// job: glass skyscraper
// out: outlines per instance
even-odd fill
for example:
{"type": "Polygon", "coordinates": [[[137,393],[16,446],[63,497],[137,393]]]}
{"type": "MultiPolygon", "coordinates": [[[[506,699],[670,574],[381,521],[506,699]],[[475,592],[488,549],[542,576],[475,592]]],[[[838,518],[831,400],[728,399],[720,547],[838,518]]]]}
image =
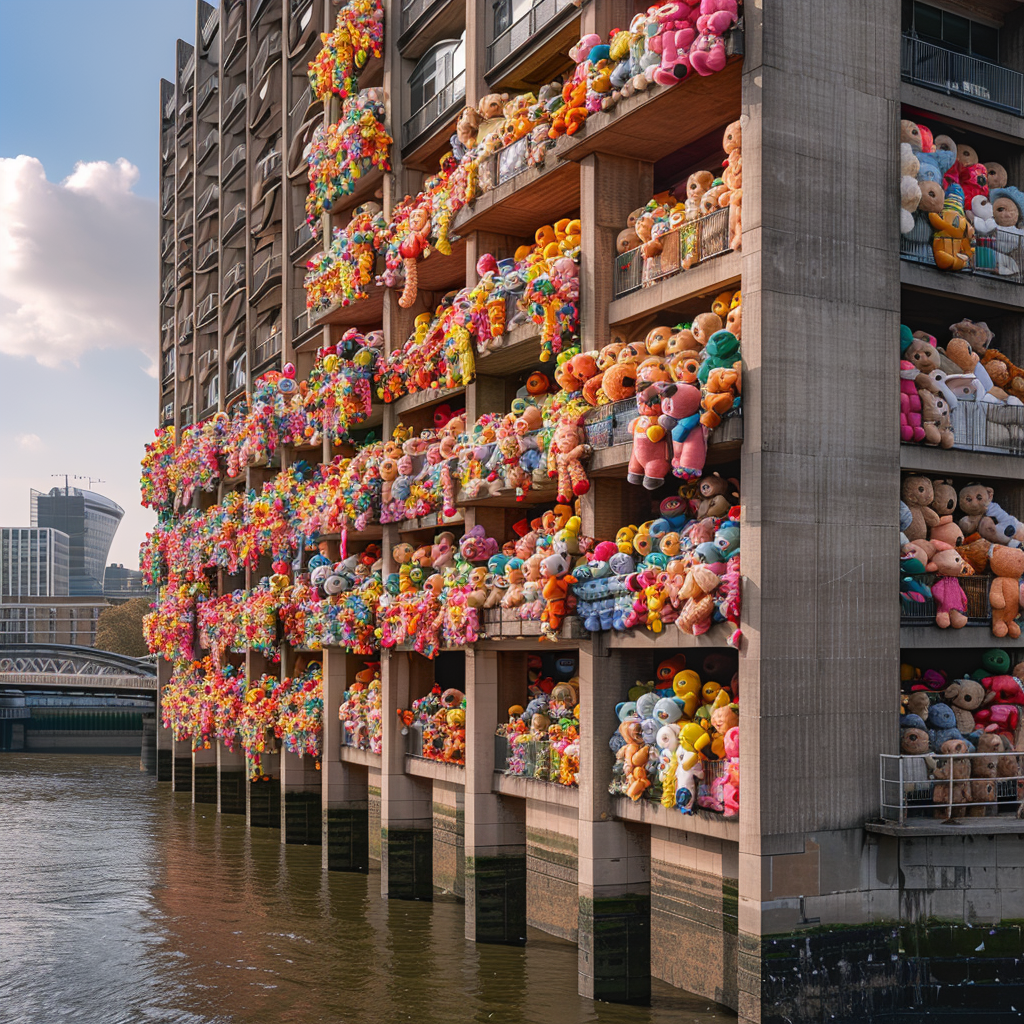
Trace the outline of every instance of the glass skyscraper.
{"type": "Polygon", "coordinates": [[[69,596],[102,596],[105,566],[112,541],[124,513],[123,509],[110,499],[94,492],[78,488],[65,488],[55,487],[47,493],[31,490],[31,522],[33,526],[53,528],[67,534],[69,541],[69,596]]]}
{"type": "Polygon", "coordinates": [[[28,527],[2,527],[0,531],[0,597],[53,597],[69,595],[69,538],[64,532],[50,528],[28,527]]]}

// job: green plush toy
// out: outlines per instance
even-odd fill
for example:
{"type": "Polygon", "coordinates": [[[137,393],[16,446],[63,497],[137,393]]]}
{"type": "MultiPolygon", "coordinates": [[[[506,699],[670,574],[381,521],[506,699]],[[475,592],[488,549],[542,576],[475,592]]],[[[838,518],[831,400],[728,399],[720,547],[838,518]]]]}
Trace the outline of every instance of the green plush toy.
{"type": "Polygon", "coordinates": [[[711,371],[718,368],[731,368],[740,360],[739,352],[740,346],[739,340],[729,330],[719,330],[712,334],[704,350],[704,359],[698,370],[697,377],[702,385],[707,384],[711,371]]]}

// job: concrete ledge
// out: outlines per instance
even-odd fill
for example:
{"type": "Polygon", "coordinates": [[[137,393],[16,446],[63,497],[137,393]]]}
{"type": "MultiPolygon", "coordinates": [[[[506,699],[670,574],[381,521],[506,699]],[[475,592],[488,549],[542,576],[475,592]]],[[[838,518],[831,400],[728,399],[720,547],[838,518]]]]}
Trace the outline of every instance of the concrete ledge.
{"type": "Polygon", "coordinates": [[[407,774],[449,783],[460,786],[465,786],[465,771],[464,766],[435,761],[407,754],[405,760],[405,769],[407,774]]]}
{"type": "Polygon", "coordinates": [[[700,812],[688,815],[684,815],[674,809],[667,809],[646,799],[634,803],[627,796],[619,796],[612,799],[614,817],[623,820],[664,827],[675,830],[714,837],[732,842],[739,842],[739,818],[727,819],[711,812],[700,812]]]}
{"type": "Polygon", "coordinates": [[[1024,118],[956,96],[903,81],[900,86],[901,102],[961,130],[984,134],[1007,142],[1019,144],[1024,143],[1024,118]]]}
{"type": "Polygon", "coordinates": [[[946,272],[930,265],[900,259],[900,282],[903,287],[946,298],[957,297],[1002,309],[1017,312],[1024,310],[1024,287],[986,274],[946,272]]]}
{"type": "Polygon", "coordinates": [[[974,479],[979,477],[1015,480],[1024,478],[1024,458],[1008,454],[999,454],[954,448],[946,449],[924,445],[900,444],[900,470],[947,476],[965,476],[974,479]]]}
{"type": "Polygon", "coordinates": [[[343,762],[379,768],[381,763],[381,755],[368,750],[344,745],[340,747],[339,758],[343,762]]]}
{"type": "Polygon", "coordinates": [[[1004,815],[996,817],[974,818],[963,818],[947,820],[931,818],[914,818],[902,825],[892,822],[878,820],[866,822],[864,826],[865,830],[872,833],[907,838],[938,837],[962,837],[978,835],[1024,834],[1024,820],[1004,815]]]}
{"type": "Polygon", "coordinates": [[[579,792],[577,788],[525,777],[510,776],[500,771],[495,771],[492,786],[494,792],[507,796],[567,807],[577,808],[579,804],[579,792]]]}
{"type": "Polygon", "coordinates": [[[908,648],[927,649],[931,648],[944,649],[976,648],[983,649],[994,647],[1017,649],[1024,646],[1024,636],[1016,640],[1005,637],[1000,639],[993,636],[989,628],[985,626],[966,626],[961,629],[941,629],[933,625],[925,626],[900,626],[900,648],[908,648]]]}

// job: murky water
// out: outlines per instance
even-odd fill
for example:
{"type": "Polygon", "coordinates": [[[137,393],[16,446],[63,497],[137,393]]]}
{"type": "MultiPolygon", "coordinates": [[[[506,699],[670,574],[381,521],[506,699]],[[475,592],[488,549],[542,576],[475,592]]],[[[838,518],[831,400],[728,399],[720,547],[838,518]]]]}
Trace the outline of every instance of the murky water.
{"type": "Polygon", "coordinates": [[[243,818],[218,814],[138,772],[137,759],[3,753],[0,757],[0,1019],[6,1024],[141,1024],[166,1021],[176,1024],[330,1022],[334,1024],[460,1024],[468,1021],[495,1024],[690,1024],[734,1019],[709,1003],[658,983],[650,1009],[590,1003],[576,995],[576,948],[537,934],[524,949],[477,945],[463,939],[463,906],[455,902],[407,903],[379,898],[379,875],[322,874],[319,848],[281,847],[276,830],[246,831],[243,818]]]}

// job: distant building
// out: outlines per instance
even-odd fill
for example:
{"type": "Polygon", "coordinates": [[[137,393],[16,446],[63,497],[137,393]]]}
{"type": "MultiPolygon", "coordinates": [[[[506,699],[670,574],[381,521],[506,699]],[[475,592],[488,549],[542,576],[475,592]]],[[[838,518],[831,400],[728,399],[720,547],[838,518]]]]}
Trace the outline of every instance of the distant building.
{"type": "Polygon", "coordinates": [[[69,595],[69,537],[67,533],[54,528],[33,526],[29,527],[0,527],[0,597],[65,597],[69,595]]]}
{"type": "Polygon", "coordinates": [[[80,597],[101,597],[104,589],[104,570],[112,541],[124,513],[123,509],[110,499],[94,492],[78,488],[65,488],[55,487],[47,493],[31,490],[31,522],[33,526],[53,528],[67,534],[69,541],[69,595],[80,597]]]}
{"type": "Polygon", "coordinates": [[[95,599],[66,597],[0,597],[0,648],[5,644],[63,644],[94,646],[98,620],[101,612],[109,604],[101,597],[95,599]]]}
{"type": "Polygon", "coordinates": [[[137,597],[152,597],[155,593],[155,588],[146,586],[143,581],[143,574],[139,571],[129,569],[120,564],[112,563],[106,567],[103,586],[103,595],[110,603],[120,603],[137,597]]]}

